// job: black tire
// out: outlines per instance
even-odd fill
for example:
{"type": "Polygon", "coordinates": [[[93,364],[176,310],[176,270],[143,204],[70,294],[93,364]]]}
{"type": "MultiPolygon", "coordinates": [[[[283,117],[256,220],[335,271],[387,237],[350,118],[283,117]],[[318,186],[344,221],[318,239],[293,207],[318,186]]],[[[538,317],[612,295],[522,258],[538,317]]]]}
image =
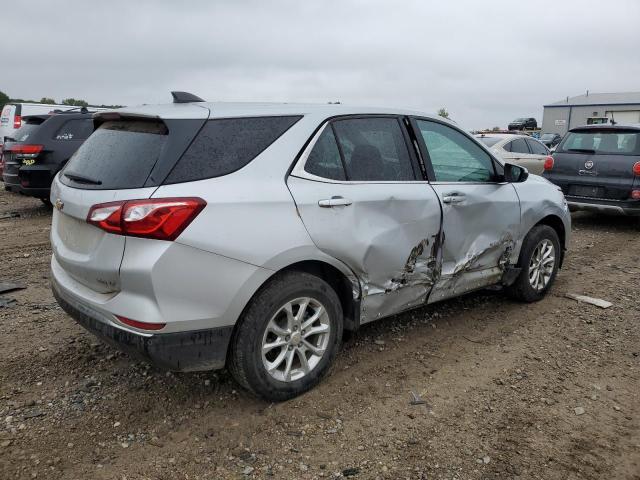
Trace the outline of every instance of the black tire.
{"type": "Polygon", "coordinates": [[[298,396],[315,386],[328,372],[339,350],[343,331],[343,313],[338,296],[330,285],[318,277],[304,272],[287,272],[274,278],[253,297],[235,329],[231,342],[227,365],[229,370],[237,382],[248,391],[269,401],[282,401],[298,396]],[[320,303],[327,313],[330,327],[327,346],[315,367],[299,379],[287,381],[278,380],[271,375],[263,364],[262,349],[263,336],[269,323],[286,303],[302,297],[309,297],[320,303]]]}
{"type": "Polygon", "coordinates": [[[507,294],[513,298],[525,302],[535,302],[541,300],[546,294],[553,284],[558,270],[562,252],[558,235],[556,231],[551,227],[547,225],[537,225],[528,233],[523,242],[517,266],[522,269],[515,282],[506,289],[507,294]],[[553,243],[555,260],[550,277],[544,288],[539,289],[535,289],[530,282],[530,270],[532,257],[537,248],[545,239],[553,243]]]}

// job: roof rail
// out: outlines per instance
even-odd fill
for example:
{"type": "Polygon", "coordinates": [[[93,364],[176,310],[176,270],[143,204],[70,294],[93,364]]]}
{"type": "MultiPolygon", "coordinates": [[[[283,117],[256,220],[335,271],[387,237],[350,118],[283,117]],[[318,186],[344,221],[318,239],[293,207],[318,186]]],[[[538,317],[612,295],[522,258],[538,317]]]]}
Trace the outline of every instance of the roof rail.
{"type": "Polygon", "coordinates": [[[172,91],[171,94],[173,98],[173,103],[184,103],[201,102],[205,101],[201,98],[188,92],[178,91],[172,91]]]}

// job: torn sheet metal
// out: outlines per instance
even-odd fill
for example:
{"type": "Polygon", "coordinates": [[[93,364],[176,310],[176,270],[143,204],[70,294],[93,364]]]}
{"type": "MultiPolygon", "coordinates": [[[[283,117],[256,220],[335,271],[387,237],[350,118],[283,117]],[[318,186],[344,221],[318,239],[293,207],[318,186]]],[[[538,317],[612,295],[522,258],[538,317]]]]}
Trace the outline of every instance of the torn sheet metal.
{"type": "Polygon", "coordinates": [[[381,285],[376,285],[367,279],[363,279],[365,296],[361,305],[361,324],[375,319],[421,305],[425,303],[431,290],[440,277],[441,262],[440,233],[433,237],[431,242],[425,238],[412,248],[401,271],[391,277],[381,285]]]}
{"type": "Polygon", "coordinates": [[[510,262],[511,255],[515,245],[514,237],[510,232],[506,232],[500,238],[489,242],[486,236],[480,236],[475,238],[470,250],[453,266],[452,270],[442,273],[440,281],[434,288],[429,301],[434,302],[480,288],[493,283],[498,283],[510,262]]]}

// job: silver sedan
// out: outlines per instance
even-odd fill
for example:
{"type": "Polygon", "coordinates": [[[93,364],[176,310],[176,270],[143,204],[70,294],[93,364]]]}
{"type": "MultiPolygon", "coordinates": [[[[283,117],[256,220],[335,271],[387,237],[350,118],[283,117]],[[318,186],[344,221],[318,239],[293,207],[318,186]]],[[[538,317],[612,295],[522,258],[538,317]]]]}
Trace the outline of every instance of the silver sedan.
{"type": "Polygon", "coordinates": [[[525,167],[531,173],[538,175],[542,175],[545,163],[551,154],[550,150],[540,141],[527,135],[489,133],[476,135],[476,138],[488,147],[497,156],[505,162],[513,163],[525,167]]]}

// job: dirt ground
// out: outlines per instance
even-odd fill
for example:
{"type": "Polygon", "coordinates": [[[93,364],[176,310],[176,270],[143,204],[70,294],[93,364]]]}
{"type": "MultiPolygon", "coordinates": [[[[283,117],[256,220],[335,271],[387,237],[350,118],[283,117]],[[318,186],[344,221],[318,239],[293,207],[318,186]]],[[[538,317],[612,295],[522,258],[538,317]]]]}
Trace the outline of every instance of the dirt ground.
{"type": "Polygon", "coordinates": [[[86,479],[352,478],[363,479],[640,479],[640,221],[575,213],[571,250],[550,296],[538,303],[528,306],[510,301],[497,291],[485,291],[410,312],[364,327],[347,341],[330,376],[314,390],[294,400],[270,405],[241,391],[226,373],[169,374],[132,360],[106,346],[75,324],[56,304],[49,290],[49,210],[38,201],[0,191],[0,281],[23,282],[27,289],[2,295],[17,302],[0,309],[0,478],[86,479]],[[566,293],[586,294],[611,301],[615,305],[606,310],[565,298],[566,293]],[[412,391],[427,403],[411,405],[412,391]],[[1,218],[12,211],[20,217],[1,218]]]}

